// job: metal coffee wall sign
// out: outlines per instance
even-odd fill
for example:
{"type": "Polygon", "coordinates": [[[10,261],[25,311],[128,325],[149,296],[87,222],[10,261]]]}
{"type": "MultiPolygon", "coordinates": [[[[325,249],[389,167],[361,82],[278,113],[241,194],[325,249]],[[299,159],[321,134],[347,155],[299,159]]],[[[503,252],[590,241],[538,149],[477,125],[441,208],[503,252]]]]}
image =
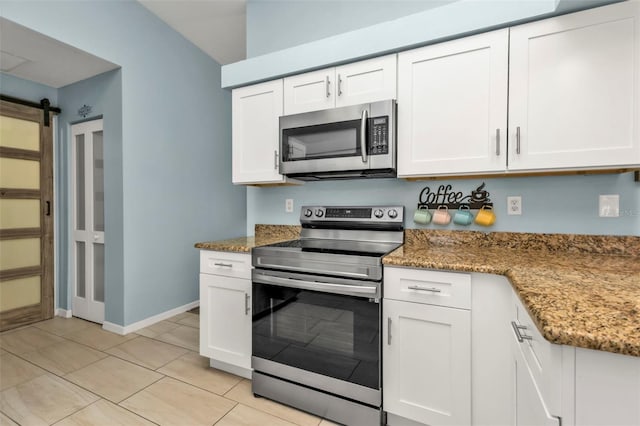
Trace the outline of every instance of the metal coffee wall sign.
{"type": "Polygon", "coordinates": [[[437,190],[433,190],[429,187],[422,188],[419,197],[418,209],[437,209],[441,207],[446,207],[450,210],[456,210],[461,208],[478,209],[493,207],[489,192],[485,190],[485,183],[483,182],[480,186],[465,195],[462,191],[454,191],[452,185],[440,185],[437,190]]]}

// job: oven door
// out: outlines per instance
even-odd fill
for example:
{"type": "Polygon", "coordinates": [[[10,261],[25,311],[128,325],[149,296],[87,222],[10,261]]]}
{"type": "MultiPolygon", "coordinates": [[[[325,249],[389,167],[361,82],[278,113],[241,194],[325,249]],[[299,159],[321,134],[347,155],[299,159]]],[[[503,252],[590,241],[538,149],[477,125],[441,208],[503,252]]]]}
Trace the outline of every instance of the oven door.
{"type": "Polygon", "coordinates": [[[379,407],[381,402],[380,381],[380,283],[283,272],[253,269],[253,299],[252,366],[256,371],[379,407]]]}

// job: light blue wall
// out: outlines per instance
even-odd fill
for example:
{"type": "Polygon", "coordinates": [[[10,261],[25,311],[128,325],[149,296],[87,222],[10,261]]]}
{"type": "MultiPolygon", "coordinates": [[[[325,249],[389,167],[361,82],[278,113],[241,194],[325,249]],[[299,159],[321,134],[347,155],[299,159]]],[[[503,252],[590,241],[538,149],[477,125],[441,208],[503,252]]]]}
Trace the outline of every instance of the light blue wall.
{"type": "Polygon", "coordinates": [[[387,0],[371,2],[348,0],[335,1],[317,0],[248,0],[246,7],[247,39],[247,57],[252,57],[283,49],[390,20],[440,6],[458,0],[435,0],[427,1],[387,0]],[[282,31],[282,27],[286,27],[286,31],[282,31]]]}
{"type": "Polygon", "coordinates": [[[300,206],[309,204],[350,205],[372,205],[396,204],[405,206],[405,228],[451,229],[466,229],[486,231],[629,235],[640,235],[640,183],[634,182],[632,172],[623,174],[549,177],[505,178],[410,182],[398,179],[384,179],[326,182],[310,182],[298,187],[258,188],[249,188],[247,207],[247,233],[252,234],[255,223],[299,224],[300,206]],[[446,227],[434,225],[416,225],[412,219],[422,189],[427,186],[434,190],[440,185],[452,185],[454,191],[460,191],[467,195],[482,183],[486,183],[497,217],[496,223],[491,227],[450,225],[446,227]],[[599,218],[598,213],[598,194],[620,194],[620,218],[599,218]],[[512,195],[522,195],[523,214],[519,216],[507,216],[506,197],[512,195]],[[285,213],[285,201],[288,197],[294,199],[294,213],[285,213]]]}
{"type": "MultiPolygon", "coordinates": [[[[573,176],[486,179],[498,216],[498,222],[488,230],[522,232],[581,233],[592,234],[640,235],[640,183],[633,182],[632,174],[573,176]],[[621,218],[598,218],[598,194],[620,194],[621,218]],[[521,195],[523,199],[523,216],[506,216],[506,195],[521,195]]],[[[433,188],[441,184],[450,184],[458,191],[468,193],[483,180],[462,180],[411,182],[389,179],[387,180],[317,182],[297,187],[265,188],[249,188],[247,192],[247,233],[252,234],[255,223],[298,224],[299,207],[305,203],[334,204],[400,204],[405,206],[408,215],[412,216],[421,189],[426,186],[433,188]],[[293,198],[295,203],[294,213],[284,213],[284,204],[286,198],[293,198]]],[[[518,11],[534,10],[544,2],[471,2],[464,0],[436,10],[428,10],[391,22],[348,33],[355,39],[373,28],[389,31],[378,36],[397,40],[420,29],[417,25],[408,25],[413,21],[434,21],[434,17],[444,13],[466,13],[437,21],[435,28],[423,28],[423,32],[450,33],[470,22],[483,22],[485,26],[501,23],[508,17],[514,17],[518,11]],[[393,26],[402,22],[408,26],[405,32],[391,30],[393,26]],[[482,14],[499,6],[503,11],[493,15],[482,14]],[[476,9],[476,16],[466,12],[476,9]]],[[[315,3],[300,2],[295,8],[285,10],[288,2],[267,2],[272,11],[264,13],[264,22],[253,12],[267,7],[262,1],[250,1],[248,5],[247,38],[249,52],[268,52],[274,40],[295,40],[300,36],[298,27],[284,24],[278,20],[279,14],[287,14],[286,22],[300,20],[307,22],[311,33],[316,34],[315,26],[323,26],[322,35],[344,32],[343,22],[350,20],[357,21],[360,15],[357,10],[341,17],[339,25],[330,20],[319,20],[314,26],[313,19],[318,12],[315,3]],[[274,34],[267,36],[264,28],[269,28],[274,34]]],[[[602,4],[602,1],[562,1],[553,2],[561,12],[602,4]]],[[[339,56],[354,46],[331,43],[332,38],[315,42],[314,47],[332,47],[333,56],[339,56]]],[[[416,227],[411,219],[404,224],[410,228],[416,227]]],[[[474,225],[465,229],[481,229],[474,225]]],[[[307,45],[297,51],[303,53],[307,45]]],[[[457,229],[452,225],[447,229],[457,229]]]]}
{"type": "Polygon", "coordinates": [[[46,98],[50,100],[52,106],[57,106],[58,101],[57,97],[58,93],[57,89],[41,84],[26,80],[4,73],[0,72],[0,92],[1,94],[30,101],[32,102],[39,103],[41,99],[46,98]]]}
{"type": "Polygon", "coordinates": [[[106,320],[121,325],[127,325],[173,308],[198,300],[198,255],[192,244],[197,241],[227,238],[245,233],[246,189],[231,185],[230,93],[220,89],[220,66],[135,1],[80,1],[64,1],[0,2],[0,13],[6,18],[121,66],[122,106],[122,192],[112,194],[112,199],[122,198],[122,211],[116,203],[107,207],[106,233],[122,233],[122,247],[116,241],[110,246],[107,238],[107,288],[122,286],[124,299],[123,305],[106,306],[106,320]],[[121,275],[122,283],[115,282],[121,275]],[[115,261],[121,255],[122,263],[115,261]]]}

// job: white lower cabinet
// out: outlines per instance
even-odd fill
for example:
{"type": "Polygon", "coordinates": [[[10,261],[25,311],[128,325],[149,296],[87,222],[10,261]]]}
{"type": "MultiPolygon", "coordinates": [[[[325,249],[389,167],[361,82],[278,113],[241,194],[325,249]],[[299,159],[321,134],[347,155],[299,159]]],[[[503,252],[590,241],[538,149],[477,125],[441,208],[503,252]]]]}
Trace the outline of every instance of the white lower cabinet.
{"type": "MultiPolygon", "coordinates": [[[[383,408],[390,416],[388,424],[410,424],[401,419],[408,419],[419,424],[440,425],[467,425],[471,423],[471,310],[423,303],[424,293],[436,295],[446,293],[444,289],[436,288],[436,283],[452,291],[468,292],[468,274],[462,274],[435,272],[423,271],[416,275],[416,270],[397,268],[385,268],[385,294],[390,293],[403,300],[383,299],[383,408]],[[410,279],[413,283],[404,293],[400,290],[410,279]],[[466,278],[466,285],[455,281],[461,277],[466,278]],[[447,281],[447,274],[454,279],[447,281]],[[446,281],[457,282],[453,286],[446,281]]],[[[451,299],[449,294],[442,300],[446,303],[451,299]]]]}
{"type": "Polygon", "coordinates": [[[201,255],[200,296],[200,355],[209,357],[211,366],[243,377],[250,378],[251,368],[251,333],[252,327],[251,304],[251,281],[248,277],[242,275],[250,274],[250,256],[232,253],[210,252],[203,251],[201,255]],[[218,276],[210,273],[202,273],[204,266],[208,265],[207,260],[213,258],[219,261],[215,262],[223,268],[218,276]]]}

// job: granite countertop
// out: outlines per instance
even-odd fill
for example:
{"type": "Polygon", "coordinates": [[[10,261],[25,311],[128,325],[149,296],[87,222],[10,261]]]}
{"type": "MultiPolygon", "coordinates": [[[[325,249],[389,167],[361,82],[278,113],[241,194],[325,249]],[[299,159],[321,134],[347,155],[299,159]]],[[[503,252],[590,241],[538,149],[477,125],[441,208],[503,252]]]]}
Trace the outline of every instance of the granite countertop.
{"type": "MultiPolygon", "coordinates": [[[[550,342],[635,356],[640,356],[640,237],[626,237],[521,233],[431,230],[405,230],[405,245],[383,258],[384,265],[496,274],[507,276],[543,336],[550,342]]],[[[255,247],[299,238],[300,226],[278,225],[255,225],[255,237],[243,237],[219,241],[196,243],[195,248],[209,250],[246,253],[255,247]]]]}
{"type": "Polygon", "coordinates": [[[384,265],[499,274],[508,278],[543,336],[550,342],[635,356],[640,356],[640,237],[609,237],[548,234],[491,233],[448,231],[406,230],[405,245],[383,258],[384,265]]]}
{"type": "Polygon", "coordinates": [[[249,253],[252,248],[256,247],[299,238],[300,230],[300,226],[278,225],[255,225],[255,236],[243,237],[217,241],[201,242],[195,244],[196,248],[207,250],[244,253],[249,253]]]}

